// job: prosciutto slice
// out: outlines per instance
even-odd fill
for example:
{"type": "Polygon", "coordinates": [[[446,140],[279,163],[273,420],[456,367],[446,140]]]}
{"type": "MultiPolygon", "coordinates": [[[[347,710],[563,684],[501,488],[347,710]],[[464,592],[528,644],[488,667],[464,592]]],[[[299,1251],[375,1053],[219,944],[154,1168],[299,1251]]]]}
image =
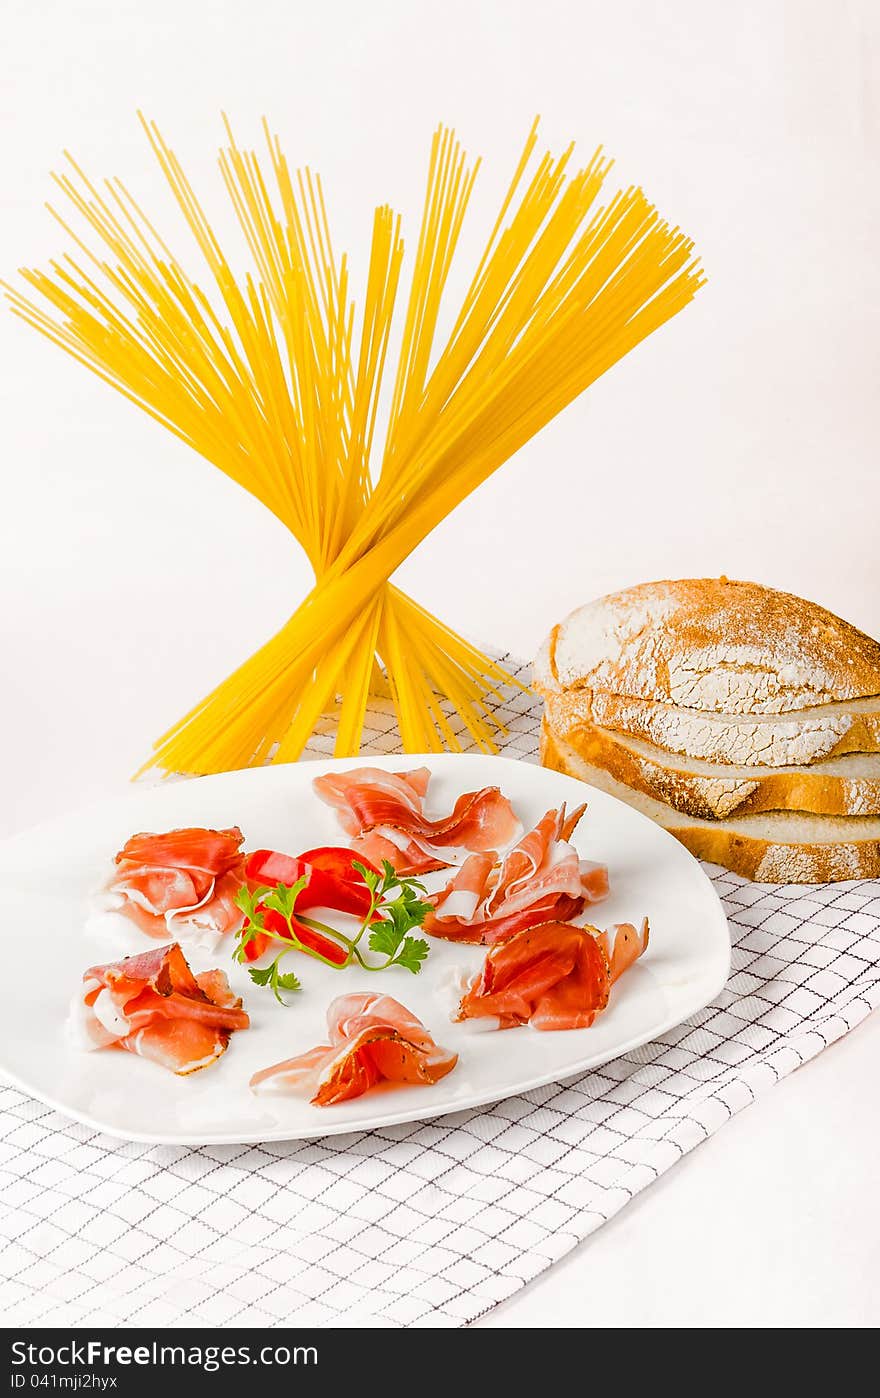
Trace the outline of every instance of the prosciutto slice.
{"type": "Polygon", "coordinates": [[[178,942],[116,962],[93,967],[84,973],[83,986],[73,1001],[70,1023],[80,1047],[89,1050],[119,1048],[140,1055],[182,1076],[208,1066],[225,1052],[232,1032],[249,1027],[249,1018],[234,995],[222,970],[211,970],[194,976],[178,942]]]}
{"type": "Polygon", "coordinates": [[[613,985],[623,972],[641,956],[647,948],[650,934],[648,919],[644,918],[638,931],[632,923],[615,924],[605,932],[599,934],[597,939],[609,963],[610,980],[613,985]]]}
{"type": "Polygon", "coordinates": [[[115,858],[115,868],[100,900],[101,910],[120,912],[150,937],[166,939],[170,935],[191,945],[201,945],[213,950],[222,936],[239,931],[244,918],[233,899],[244,878],[243,835],[237,827],[221,830],[187,828],[159,834],[141,833],[130,838],[115,858]]]}
{"type": "Polygon", "coordinates": [[[580,914],[587,903],[595,903],[608,894],[608,871],[603,865],[581,860],[570,839],[586,807],[582,806],[568,815],[565,806],[550,810],[519,842],[500,863],[495,855],[475,854],[468,858],[445,888],[433,898],[434,910],[425,920],[424,930],[432,935],[458,941],[495,945],[530,927],[550,922],[567,922],[580,914]]]}
{"type": "Polygon", "coordinates": [[[552,922],[522,932],[489,950],[483,967],[463,996],[456,1016],[458,1020],[489,1018],[499,1030],[527,1024],[540,1031],[588,1028],[607,1005],[612,984],[632,962],[648,948],[648,924],[646,918],[639,933],[631,924],[621,924],[607,932],[552,922]]]}
{"type": "Polygon", "coordinates": [[[451,846],[482,852],[507,846],[521,830],[510,803],[496,786],[460,795],[448,816],[434,820],[425,815],[423,805],[430,777],[427,767],[404,773],[390,773],[378,768],[365,767],[341,773],[329,773],[313,781],[314,792],[334,809],[343,828],[356,842],[355,847],[376,864],[387,858],[399,874],[414,875],[449,866],[451,861],[443,855],[451,846]]]}
{"type": "Polygon", "coordinates": [[[382,994],[354,993],[334,999],[327,1011],[328,1043],[255,1073],[250,1084],[255,1093],[285,1093],[309,1098],[314,1105],[326,1106],[358,1097],[383,1081],[399,1084],[432,1085],[454,1069],[458,1056],[438,1046],[425,1026],[408,1009],[390,997],[382,994]]]}
{"type": "Polygon", "coordinates": [[[381,868],[384,861],[388,861],[401,877],[417,877],[436,870],[449,868],[449,861],[427,846],[389,827],[380,827],[353,839],[351,846],[357,857],[381,868]]]}

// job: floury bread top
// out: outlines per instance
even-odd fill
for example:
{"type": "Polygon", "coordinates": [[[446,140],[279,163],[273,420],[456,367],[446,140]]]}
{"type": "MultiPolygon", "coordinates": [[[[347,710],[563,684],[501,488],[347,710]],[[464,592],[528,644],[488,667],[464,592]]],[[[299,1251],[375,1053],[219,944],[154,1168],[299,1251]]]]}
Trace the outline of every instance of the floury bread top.
{"type": "Polygon", "coordinates": [[[551,695],[570,689],[595,690],[707,712],[753,715],[783,713],[880,694],[880,644],[816,603],[756,584],[722,578],[650,582],[601,598],[574,611],[550,633],[535,662],[535,688],[551,695]]]}

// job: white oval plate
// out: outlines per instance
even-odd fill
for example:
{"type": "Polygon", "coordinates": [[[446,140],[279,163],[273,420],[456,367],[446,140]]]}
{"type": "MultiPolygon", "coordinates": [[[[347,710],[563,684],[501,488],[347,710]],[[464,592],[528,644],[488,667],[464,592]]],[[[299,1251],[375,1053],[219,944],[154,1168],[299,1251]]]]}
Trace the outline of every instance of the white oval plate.
{"type": "MultiPolygon", "coordinates": [[[[372,758],[372,765],[399,771],[425,764],[433,771],[426,808],[434,815],[450,810],[459,793],[492,784],[501,786],[527,828],[552,806],[590,802],[574,840],[582,856],[609,864],[612,896],[588,915],[600,925],[651,917],[649,952],[614,986],[609,1006],[590,1029],[542,1033],[528,1028],[478,1033],[450,1022],[453,968],[479,968],[484,951],[431,939],[431,952],[419,976],[395,970],[370,975],[350,968],[342,974],[303,956],[296,968],[304,988],[287,1009],[231,962],[228,948],[189,957],[195,971],[221,964],[251,1014],[251,1029],[233,1035],[227,1052],[215,1066],[184,1079],[127,1053],[77,1051],[69,1044],[64,1026],[70,1000],[87,967],[154,945],[133,927],[120,938],[83,930],[90,894],[106,875],[114,854],[134,831],[240,824],[249,848],[272,847],[290,852],[345,841],[331,811],[311,794],[311,779],[328,768],[363,765],[364,760],[322,761],[241,771],[143,789],[21,834],[0,847],[0,947],[11,982],[0,1023],[0,1068],[27,1092],[81,1122],[123,1138],[158,1143],[255,1143],[363,1130],[460,1111],[582,1073],[653,1039],[716,998],[730,971],[728,923],[710,881],[684,847],[650,820],[605,793],[539,766],[480,755],[372,758]],[[292,1097],[255,1097],[247,1085],[254,1071],[325,1041],[325,1009],[334,995],[360,989],[383,990],[401,1000],[425,1022],[439,1042],[460,1054],[456,1070],[436,1085],[376,1090],[352,1101],[323,1109],[292,1097]]],[[[431,887],[446,879],[435,873],[431,887]]]]}

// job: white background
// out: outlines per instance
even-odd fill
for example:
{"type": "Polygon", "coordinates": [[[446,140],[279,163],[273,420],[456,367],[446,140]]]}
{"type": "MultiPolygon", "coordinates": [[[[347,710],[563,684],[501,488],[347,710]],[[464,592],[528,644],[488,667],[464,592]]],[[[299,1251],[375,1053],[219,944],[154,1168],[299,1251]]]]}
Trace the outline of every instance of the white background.
{"type": "MultiPolygon", "coordinates": [[[[321,169],[340,245],[351,248],[359,272],[373,205],[386,199],[402,211],[412,244],[432,129],[446,119],[485,163],[463,240],[462,266],[471,264],[534,113],[543,113],[545,138],[557,148],[575,136],[585,157],[600,141],[617,160],[620,182],[642,182],[663,213],[694,236],[710,280],[693,305],[613,370],[457,511],[400,572],[407,589],[463,631],[529,655],[552,623],[588,597],[648,578],[726,573],[800,591],[879,635],[877,410],[880,213],[880,8],[871,0],[679,0],[678,5],[590,0],[301,3],[297,0],[3,3],[4,77],[0,92],[0,277],[63,252],[65,241],[42,207],[65,146],[95,175],[119,174],[180,242],[176,222],[133,113],[138,105],[158,120],[222,229],[226,224],[215,157],[223,106],[242,140],[258,140],[258,117],[268,115],[292,159],[321,169]]],[[[295,545],[261,507],[10,316],[0,319],[0,474],[1,834],[121,786],[160,731],[286,619],[309,582],[295,545]]],[[[880,1032],[873,1021],[736,1121],[639,1200],[578,1254],[493,1317],[493,1324],[841,1323],[877,1320],[876,1063],[880,1032]]]]}

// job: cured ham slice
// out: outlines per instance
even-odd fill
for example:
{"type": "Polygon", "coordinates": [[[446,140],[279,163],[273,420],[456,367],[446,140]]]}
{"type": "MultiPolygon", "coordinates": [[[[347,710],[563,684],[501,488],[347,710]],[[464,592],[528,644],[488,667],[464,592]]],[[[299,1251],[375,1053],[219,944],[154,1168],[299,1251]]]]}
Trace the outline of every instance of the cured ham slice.
{"type": "Polygon", "coordinates": [[[568,815],[565,806],[550,810],[519,842],[499,864],[495,855],[475,854],[469,857],[443,891],[433,897],[434,911],[425,919],[424,930],[433,936],[493,946],[530,927],[550,922],[567,922],[580,914],[587,903],[595,903],[608,894],[608,870],[601,865],[581,860],[570,839],[585,809],[583,805],[568,815]]]}
{"type": "Polygon", "coordinates": [[[381,868],[384,861],[388,861],[401,877],[416,877],[437,870],[449,867],[449,861],[439,857],[435,852],[414,840],[389,827],[380,827],[352,840],[352,848],[357,857],[381,868]]]}
{"type": "Polygon", "coordinates": [[[423,817],[422,806],[430,778],[429,768],[422,768],[399,774],[368,766],[343,772],[331,772],[313,780],[313,789],[320,799],[333,808],[344,830],[351,836],[357,836],[364,831],[383,825],[397,826],[398,821],[403,820],[405,829],[410,820],[418,823],[423,817]]]}
{"type": "Polygon", "coordinates": [[[157,1063],[182,1076],[208,1066],[225,1052],[232,1032],[249,1027],[249,1019],[220,969],[194,975],[178,943],[173,944],[118,961],[93,967],[84,973],[83,986],[73,1001],[70,1024],[81,1047],[88,1049],[121,1048],[157,1063]]]}
{"type": "Polygon", "coordinates": [[[621,974],[641,956],[647,948],[649,940],[649,923],[646,917],[638,930],[631,923],[616,924],[601,934],[597,938],[609,964],[611,984],[614,984],[621,974]]]}
{"type": "Polygon", "coordinates": [[[431,773],[425,767],[404,773],[390,773],[378,768],[365,767],[344,772],[332,772],[315,779],[312,786],[317,795],[334,809],[346,833],[362,842],[357,847],[375,863],[387,858],[399,874],[416,874],[450,865],[443,852],[452,846],[480,852],[507,846],[521,830],[509,801],[496,786],[460,795],[449,815],[433,821],[424,814],[423,803],[431,773]]]}
{"type": "Polygon", "coordinates": [[[608,871],[607,866],[597,862],[585,860],[580,860],[581,891],[586,904],[593,904],[601,901],[608,896],[610,889],[608,871]]]}
{"type": "Polygon", "coordinates": [[[504,1029],[526,1024],[543,1031],[588,1028],[607,1005],[612,983],[648,946],[648,924],[646,918],[639,933],[631,924],[622,924],[606,932],[553,922],[521,932],[489,950],[483,967],[462,998],[456,1018],[460,1020],[487,1018],[495,1021],[495,1027],[504,1029]]]}
{"type": "Polygon", "coordinates": [[[564,805],[557,810],[552,808],[523,838],[508,855],[502,864],[495,887],[487,901],[487,912],[490,916],[503,909],[508,913],[519,911],[550,892],[576,897],[582,897],[582,889],[578,853],[569,840],[586,808],[582,806],[569,816],[564,805]]]}
{"type": "Polygon", "coordinates": [[[241,831],[237,827],[221,830],[190,828],[159,834],[144,833],[133,836],[116,856],[114,872],[100,900],[102,910],[122,913],[148,936],[165,939],[170,935],[191,945],[201,945],[213,950],[222,936],[238,931],[244,918],[233,900],[244,878],[241,831]]]}
{"type": "Polygon", "coordinates": [[[425,1026],[404,1006],[385,994],[355,993],[334,999],[327,1012],[328,1043],[269,1067],[252,1076],[251,1087],[256,1093],[283,1093],[308,1097],[314,1105],[325,1106],[358,1097],[381,1082],[432,1085],[448,1074],[456,1065],[457,1055],[438,1046],[425,1026]]]}

